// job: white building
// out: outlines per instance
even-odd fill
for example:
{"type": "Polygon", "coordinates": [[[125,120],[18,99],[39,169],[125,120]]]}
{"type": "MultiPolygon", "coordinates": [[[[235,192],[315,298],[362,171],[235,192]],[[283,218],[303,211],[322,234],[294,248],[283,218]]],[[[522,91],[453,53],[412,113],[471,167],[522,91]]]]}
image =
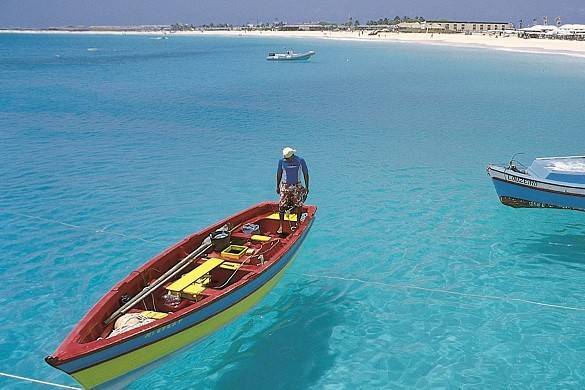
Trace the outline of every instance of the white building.
{"type": "Polygon", "coordinates": [[[585,38],[585,25],[581,24],[566,24],[559,27],[547,25],[537,25],[525,28],[519,30],[521,36],[527,38],[539,38],[562,39],[581,39],[585,38]]]}
{"type": "Polygon", "coordinates": [[[508,22],[492,22],[460,21],[436,21],[430,20],[422,22],[402,23],[398,24],[398,29],[401,31],[406,31],[437,32],[472,32],[504,31],[514,28],[513,24],[508,22]]]}
{"type": "Polygon", "coordinates": [[[446,31],[463,32],[477,32],[498,31],[502,31],[514,28],[513,24],[508,22],[493,22],[469,21],[471,22],[463,21],[428,21],[428,23],[437,24],[442,26],[446,31]]]}
{"type": "Polygon", "coordinates": [[[559,30],[562,31],[573,34],[585,34],[585,24],[566,24],[559,27],[559,30]]]}

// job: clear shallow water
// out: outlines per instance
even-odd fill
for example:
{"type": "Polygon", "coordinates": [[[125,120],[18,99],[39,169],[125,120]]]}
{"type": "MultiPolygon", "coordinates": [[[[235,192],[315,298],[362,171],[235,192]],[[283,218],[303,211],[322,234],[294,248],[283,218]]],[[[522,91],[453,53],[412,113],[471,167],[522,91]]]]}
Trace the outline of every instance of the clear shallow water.
{"type": "MultiPolygon", "coordinates": [[[[583,154],[585,111],[583,60],[490,51],[413,45],[270,39],[177,37],[166,40],[129,36],[0,35],[0,318],[0,371],[69,384],[75,383],[43,362],[93,303],[128,272],[182,237],[260,200],[274,199],[274,174],[281,147],[291,143],[308,162],[311,173],[311,202],[319,205],[318,220],[291,270],[260,305],[205,341],[175,355],[144,374],[129,388],[380,388],[443,387],[582,388],[585,381],[585,312],[535,305],[521,300],[585,308],[585,213],[544,210],[515,210],[501,206],[485,173],[486,163],[504,161],[518,151],[526,163],[536,156],[583,154]],[[317,50],[317,56],[310,63],[276,64],[263,60],[267,52],[286,48],[317,50]]],[[[1,387],[26,388],[30,386],[0,379],[1,387]]]]}

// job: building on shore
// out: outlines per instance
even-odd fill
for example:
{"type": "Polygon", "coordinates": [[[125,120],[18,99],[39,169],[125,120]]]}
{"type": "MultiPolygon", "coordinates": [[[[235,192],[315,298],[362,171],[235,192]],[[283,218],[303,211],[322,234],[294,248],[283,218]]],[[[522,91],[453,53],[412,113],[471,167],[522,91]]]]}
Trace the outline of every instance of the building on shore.
{"type": "Polygon", "coordinates": [[[332,24],[314,24],[309,23],[305,24],[285,24],[278,26],[273,27],[274,30],[281,31],[326,31],[330,30],[339,29],[339,26],[332,24]]]}
{"type": "Polygon", "coordinates": [[[507,22],[491,22],[469,21],[444,21],[428,20],[430,21],[416,22],[403,22],[398,24],[397,27],[398,31],[403,32],[426,32],[449,33],[468,33],[498,31],[502,31],[514,29],[514,24],[507,22]]]}
{"type": "Polygon", "coordinates": [[[519,29],[519,36],[523,38],[545,38],[558,32],[559,28],[555,26],[551,25],[535,25],[533,26],[519,29]]]}
{"type": "Polygon", "coordinates": [[[542,39],[552,39],[575,40],[585,40],[585,25],[581,24],[566,24],[558,27],[550,25],[537,25],[525,28],[519,30],[519,37],[527,39],[531,38],[542,39]]]}

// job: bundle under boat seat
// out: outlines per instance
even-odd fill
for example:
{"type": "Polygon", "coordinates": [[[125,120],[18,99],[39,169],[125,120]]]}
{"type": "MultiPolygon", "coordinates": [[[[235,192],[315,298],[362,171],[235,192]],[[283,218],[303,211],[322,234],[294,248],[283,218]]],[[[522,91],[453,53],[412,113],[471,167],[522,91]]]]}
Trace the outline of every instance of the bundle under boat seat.
{"type": "MultiPolygon", "coordinates": [[[[170,292],[177,295],[185,291],[189,287],[201,279],[202,279],[211,271],[222,264],[224,260],[217,258],[210,258],[202,264],[186,274],[184,274],[181,278],[167,286],[166,289],[170,292]]],[[[202,291],[200,287],[193,286],[193,289],[200,290],[198,293],[202,291]]],[[[203,283],[196,283],[202,286],[203,286],[203,283]]]]}

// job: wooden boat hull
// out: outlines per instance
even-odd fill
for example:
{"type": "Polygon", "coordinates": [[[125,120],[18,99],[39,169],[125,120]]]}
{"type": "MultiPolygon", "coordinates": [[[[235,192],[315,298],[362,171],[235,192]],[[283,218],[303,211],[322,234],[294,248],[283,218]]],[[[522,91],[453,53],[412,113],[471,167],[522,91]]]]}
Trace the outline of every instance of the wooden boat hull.
{"type": "Polygon", "coordinates": [[[194,311],[164,326],[137,335],[121,342],[88,354],[56,364],[57,362],[50,357],[46,359],[48,363],[72,376],[85,388],[108,387],[121,381],[132,373],[170,354],[193,344],[214,332],[248,310],[257,303],[276,285],[292,262],[308,233],[313,222],[311,217],[301,235],[281,258],[268,269],[238,289],[226,295],[200,310],[194,311]]]}
{"type": "Polygon", "coordinates": [[[543,180],[527,174],[502,167],[491,165],[487,169],[487,173],[491,178],[500,200],[504,205],[516,208],[548,208],[567,209],[581,211],[585,211],[585,186],[568,185],[558,182],[547,180],[543,180]]]}
{"type": "MultiPolygon", "coordinates": [[[[185,347],[190,346],[216,331],[247,311],[267,295],[282,277],[286,269],[286,266],[271,280],[244,299],[236,304],[198,324],[163,339],[107,361],[70,374],[85,388],[94,388],[108,383],[115,379],[119,378],[185,347]]],[[[292,258],[287,267],[292,263],[292,258]]]]}

